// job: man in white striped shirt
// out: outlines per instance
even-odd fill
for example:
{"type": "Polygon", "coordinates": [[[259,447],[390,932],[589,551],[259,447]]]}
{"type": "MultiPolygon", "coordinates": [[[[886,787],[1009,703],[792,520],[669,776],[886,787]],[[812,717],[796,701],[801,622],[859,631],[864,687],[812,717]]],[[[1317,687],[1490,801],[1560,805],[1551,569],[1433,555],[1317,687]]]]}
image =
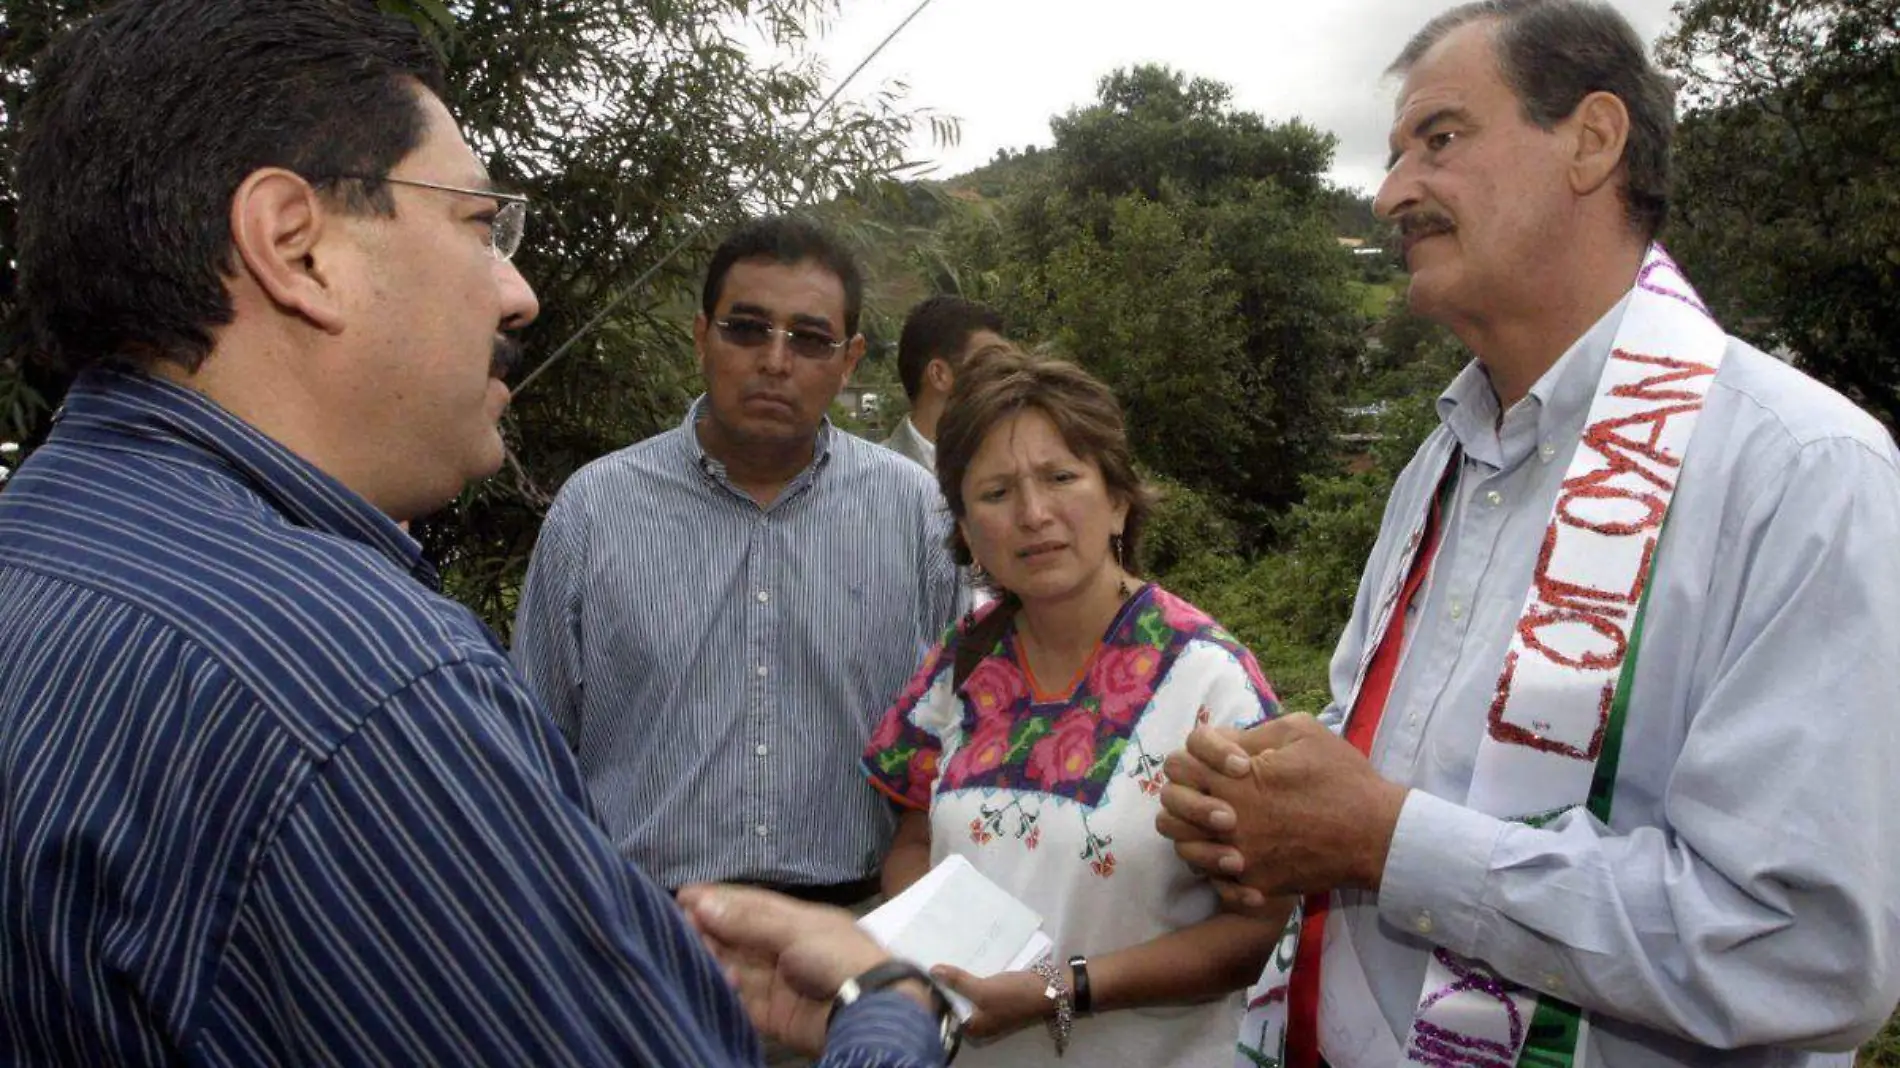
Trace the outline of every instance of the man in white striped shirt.
{"type": "Polygon", "coordinates": [[[749,222],[720,245],[709,271],[693,333],[707,388],[678,427],[595,461],[570,478],[551,509],[532,560],[517,619],[514,660],[539,693],[576,753],[610,836],[665,886],[708,880],[757,882],[812,900],[853,904],[871,894],[892,827],[890,811],[856,770],[869,731],[955,613],[958,580],[946,546],[949,519],[930,475],[891,451],[835,429],[824,413],[864,351],[857,329],[862,283],[853,258],[824,230],[796,218],[765,218],[749,222]]]}

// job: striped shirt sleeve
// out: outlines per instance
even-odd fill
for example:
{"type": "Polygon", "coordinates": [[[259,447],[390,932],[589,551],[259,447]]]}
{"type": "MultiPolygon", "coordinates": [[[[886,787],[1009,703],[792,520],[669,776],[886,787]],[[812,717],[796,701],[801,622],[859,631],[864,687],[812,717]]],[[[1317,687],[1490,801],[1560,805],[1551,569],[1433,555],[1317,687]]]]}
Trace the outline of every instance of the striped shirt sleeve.
{"type": "MultiPolygon", "coordinates": [[[[312,777],[288,811],[263,859],[230,944],[232,1041],[255,1046],[224,1051],[235,1062],[646,1065],[758,1064],[762,1047],[724,981],[667,896],[622,860],[587,816],[571,758],[549,744],[537,710],[499,662],[449,664],[416,681],[365,722],[312,777]]],[[[932,1022],[921,1009],[881,1004],[842,1018],[827,1068],[886,1068],[937,1063],[932,1022]]]]}

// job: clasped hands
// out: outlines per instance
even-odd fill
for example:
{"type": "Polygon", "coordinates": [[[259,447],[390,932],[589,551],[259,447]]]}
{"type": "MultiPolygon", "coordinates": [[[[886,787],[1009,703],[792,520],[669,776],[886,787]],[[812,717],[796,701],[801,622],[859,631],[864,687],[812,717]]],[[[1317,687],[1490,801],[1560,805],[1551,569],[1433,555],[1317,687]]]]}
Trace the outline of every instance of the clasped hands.
{"type": "Polygon", "coordinates": [[[1227,909],[1254,913],[1268,906],[1270,899],[1342,888],[1377,889],[1407,790],[1382,778],[1356,749],[1307,715],[1287,715],[1246,730],[1202,727],[1190,735],[1185,749],[1167,758],[1157,830],[1175,843],[1176,852],[1186,863],[1209,876],[1227,909]]]}

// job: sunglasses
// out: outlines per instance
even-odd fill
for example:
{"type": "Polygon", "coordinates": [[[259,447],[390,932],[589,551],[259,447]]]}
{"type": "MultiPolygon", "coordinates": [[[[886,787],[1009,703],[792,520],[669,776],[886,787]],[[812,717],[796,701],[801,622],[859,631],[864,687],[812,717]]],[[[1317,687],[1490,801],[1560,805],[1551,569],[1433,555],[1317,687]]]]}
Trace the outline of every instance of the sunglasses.
{"type": "Polygon", "coordinates": [[[797,327],[781,329],[764,320],[754,318],[735,317],[715,320],[713,324],[726,342],[740,348],[753,349],[769,346],[776,337],[783,336],[790,352],[799,357],[812,360],[827,360],[843,348],[847,341],[833,338],[822,331],[797,327]]]}

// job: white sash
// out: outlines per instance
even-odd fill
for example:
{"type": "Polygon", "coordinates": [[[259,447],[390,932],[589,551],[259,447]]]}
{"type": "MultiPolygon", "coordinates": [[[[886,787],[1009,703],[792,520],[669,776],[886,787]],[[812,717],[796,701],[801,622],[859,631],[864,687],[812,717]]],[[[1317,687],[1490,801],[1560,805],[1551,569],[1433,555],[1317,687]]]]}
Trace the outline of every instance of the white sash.
{"type": "MultiPolygon", "coordinates": [[[[1588,802],[1607,811],[1620,725],[1619,688],[1635,655],[1639,616],[1663,522],[1704,400],[1728,341],[1671,259],[1652,245],[1639,273],[1551,516],[1522,613],[1510,643],[1478,754],[1466,806],[1506,820],[1540,823],[1588,802]],[[1608,754],[1604,784],[1596,784],[1600,758],[1608,754]]],[[[1439,950],[1433,955],[1403,1052],[1377,1008],[1340,911],[1329,912],[1322,957],[1321,1044],[1332,1068],[1383,1068],[1402,1059],[1444,1068],[1509,1068],[1520,1063],[1582,1067],[1589,1019],[1568,1006],[1506,981],[1482,964],[1439,950]],[[1529,1043],[1533,1021],[1541,1023],[1538,1043],[1529,1043]]],[[[1284,1057],[1288,984],[1300,922],[1296,914],[1286,940],[1249,997],[1237,1065],[1279,1065],[1284,1057]]],[[[1351,710],[1419,547],[1426,520],[1420,518],[1396,566],[1387,575],[1347,709],[1351,710]]]]}

